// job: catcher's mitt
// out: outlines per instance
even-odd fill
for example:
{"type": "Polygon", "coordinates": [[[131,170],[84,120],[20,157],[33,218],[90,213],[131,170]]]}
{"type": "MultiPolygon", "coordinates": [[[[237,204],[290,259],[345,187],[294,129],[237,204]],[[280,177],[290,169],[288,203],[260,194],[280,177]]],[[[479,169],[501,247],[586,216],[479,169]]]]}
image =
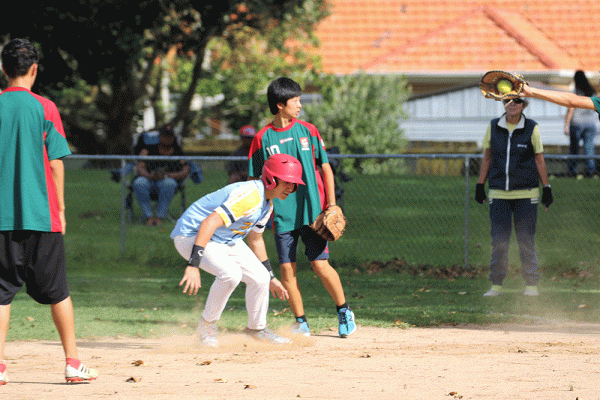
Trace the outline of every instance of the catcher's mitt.
{"type": "Polygon", "coordinates": [[[340,207],[333,205],[335,206],[330,206],[319,214],[314,222],[309,225],[318,235],[328,241],[334,241],[340,238],[344,231],[347,221],[340,207]]]}
{"type": "Polygon", "coordinates": [[[517,98],[522,91],[524,85],[527,83],[521,75],[499,70],[493,70],[485,73],[482,77],[479,86],[483,96],[489,98],[500,101],[517,98]]]}

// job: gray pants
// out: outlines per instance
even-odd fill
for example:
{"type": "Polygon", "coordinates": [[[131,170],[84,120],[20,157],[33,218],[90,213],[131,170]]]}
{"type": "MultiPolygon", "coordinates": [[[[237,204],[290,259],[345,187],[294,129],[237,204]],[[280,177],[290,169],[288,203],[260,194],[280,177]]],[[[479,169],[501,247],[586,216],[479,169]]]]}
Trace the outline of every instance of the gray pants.
{"type": "Polygon", "coordinates": [[[494,285],[502,285],[507,273],[509,248],[513,219],[518,244],[523,276],[528,286],[536,285],[539,280],[538,265],[534,239],[536,230],[538,198],[531,198],[514,200],[490,199],[490,212],[492,247],[492,253],[490,267],[490,279],[494,285]]]}

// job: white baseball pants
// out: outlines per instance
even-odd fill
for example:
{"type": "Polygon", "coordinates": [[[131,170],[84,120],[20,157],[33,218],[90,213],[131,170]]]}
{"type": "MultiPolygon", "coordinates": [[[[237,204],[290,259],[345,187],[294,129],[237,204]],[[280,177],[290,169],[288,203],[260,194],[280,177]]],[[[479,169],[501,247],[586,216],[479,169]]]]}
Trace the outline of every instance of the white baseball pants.
{"type": "MultiPolygon", "coordinates": [[[[266,325],[266,318],[269,302],[269,294],[270,276],[267,270],[244,241],[241,240],[232,245],[218,243],[211,241],[207,244],[201,261],[200,268],[216,277],[210,289],[202,316],[207,322],[213,322],[219,319],[231,295],[240,282],[246,283],[245,301],[248,317],[248,329],[264,329],[266,325]]],[[[196,237],[175,236],[174,241],[175,247],[182,257],[188,260],[196,237]]]]}

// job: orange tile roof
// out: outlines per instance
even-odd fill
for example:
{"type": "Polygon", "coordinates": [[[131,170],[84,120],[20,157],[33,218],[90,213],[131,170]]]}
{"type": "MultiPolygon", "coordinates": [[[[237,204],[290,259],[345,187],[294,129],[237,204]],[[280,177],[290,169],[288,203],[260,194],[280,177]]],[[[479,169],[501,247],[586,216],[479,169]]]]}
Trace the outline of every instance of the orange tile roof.
{"type": "Polygon", "coordinates": [[[319,25],[317,32],[321,45],[318,51],[326,72],[345,74],[362,69],[371,72],[420,72],[483,71],[491,69],[504,69],[516,71],[570,70],[579,68],[595,72],[600,69],[600,44],[594,28],[596,19],[600,18],[600,2],[589,0],[338,0],[329,0],[332,14],[319,25]]]}

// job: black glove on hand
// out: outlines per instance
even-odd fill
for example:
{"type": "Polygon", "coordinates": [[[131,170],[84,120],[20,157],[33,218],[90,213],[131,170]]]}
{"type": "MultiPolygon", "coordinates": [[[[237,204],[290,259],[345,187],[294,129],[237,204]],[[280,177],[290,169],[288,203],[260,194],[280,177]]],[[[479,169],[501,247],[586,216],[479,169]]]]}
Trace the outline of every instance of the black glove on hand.
{"type": "Polygon", "coordinates": [[[552,193],[551,188],[550,186],[544,186],[543,189],[542,197],[541,201],[543,205],[547,208],[553,203],[553,197],[552,193]]]}
{"type": "Polygon", "coordinates": [[[476,185],[475,196],[475,200],[482,205],[487,198],[485,191],[485,184],[479,183],[477,183],[476,185]]]}
{"type": "Polygon", "coordinates": [[[200,246],[194,244],[191,253],[188,263],[188,266],[193,266],[191,267],[199,268],[200,263],[204,252],[204,247],[200,246]]]}

